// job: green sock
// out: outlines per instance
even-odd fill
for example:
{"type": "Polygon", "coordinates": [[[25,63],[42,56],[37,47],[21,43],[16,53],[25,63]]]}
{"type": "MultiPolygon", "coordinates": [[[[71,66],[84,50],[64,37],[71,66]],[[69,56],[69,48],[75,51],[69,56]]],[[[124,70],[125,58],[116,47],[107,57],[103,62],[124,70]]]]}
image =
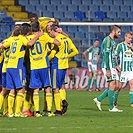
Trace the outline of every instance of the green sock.
{"type": "Polygon", "coordinates": [[[105,98],[108,96],[108,92],[109,88],[105,89],[101,95],[96,99],[100,102],[105,98]]]}
{"type": "Polygon", "coordinates": [[[120,92],[116,93],[115,91],[114,96],[114,102],[117,102],[119,93],[120,92]]]}
{"type": "Polygon", "coordinates": [[[130,104],[133,104],[133,91],[131,91],[129,92],[130,100],[130,104]]]}
{"type": "Polygon", "coordinates": [[[95,89],[99,88],[97,86],[97,79],[94,79],[93,83],[94,82],[95,89]]]}
{"type": "Polygon", "coordinates": [[[91,83],[92,79],[93,78],[88,78],[88,84],[86,90],[89,90],[90,88],[91,83]]]}
{"type": "Polygon", "coordinates": [[[111,111],[114,107],[113,102],[114,102],[114,98],[113,98],[115,91],[114,90],[110,90],[109,88],[108,93],[108,98],[109,104],[109,108],[111,111]]]}

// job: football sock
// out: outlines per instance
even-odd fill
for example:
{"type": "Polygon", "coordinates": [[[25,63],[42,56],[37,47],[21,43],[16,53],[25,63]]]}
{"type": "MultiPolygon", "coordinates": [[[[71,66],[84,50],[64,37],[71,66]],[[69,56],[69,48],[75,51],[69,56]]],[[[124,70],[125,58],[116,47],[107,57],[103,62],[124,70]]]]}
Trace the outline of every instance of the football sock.
{"type": "Polygon", "coordinates": [[[92,78],[88,78],[88,84],[86,90],[89,90],[90,89],[91,81],[92,83],[92,78]]]}
{"type": "Polygon", "coordinates": [[[97,86],[97,79],[94,79],[93,83],[94,82],[95,89],[99,88],[97,86]]]}
{"type": "Polygon", "coordinates": [[[13,108],[14,104],[15,96],[14,94],[9,93],[8,100],[8,114],[13,114],[13,108]]]}
{"type": "Polygon", "coordinates": [[[108,96],[108,92],[109,88],[105,89],[101,95],[96,99],[100,102],[105,98],[108,96]]]}
{"type": "Polygon", "coordinates": [[[131,91],[129,92],[130,100],[130,104],[133,104],[133,91],[131,91]]]}
{"type": "Polygon", "coordinates": [[[52,94],[50,93],[46,93],[46,99],[47,107],[47,111],[51,111],[52,105],[52,94]]]}
{"type": "Polygon", "coordinates": [[[23,101],[24,97],[24,94],[22,93],[17,93],[16,100],[16,108],[15,112],[16,114],[20,114],[23,101]]]}
{"type": "Polygon", "coordinates": [[[47,111],[47,104],[46,97],[46,93],[44,93],[44,109],[42,110],[47,111]]]}
{"type": "Polygon", "coordinates": [[[0,111],[1,109],[3,104],[4,98],[4,97],[1,93],[0,96],[0,111]]]}
{"type": "Polygon", "coordinates": [[[62,89],[64,94],[64,98],[66,101],[66,91],[64,88],[62,89]]]}
{"type": "Polygon", "coordinates": [[[8,112],[8,95],[6,95],[4,99],[4,111],[2,112],[8,112]]]}
{"type": "Polygon", "coordinates": [[[113,98],[115,91],[114,90],[110,90],[109,88],[108,93],[108,98],[109,104],[109,108],[111,111],[114,107],[113,102],[114,104],[114,98],[113,98]]]}
{"type": "Polygon", "coordinates": [[[61,102],[60,93],[55,93],[54,96],[54,98],[56,110],[60,111],[61,109],[61,102]]]}
{"type": "Polygon", "coordinates": [[[117,102],[119,94],[119,91],[117,94],[115,91],[114,96],[114,102],[117,102]]]}
{"type": "Polygon", "coordinates": [[[33,95],[34,108],[34,109],[36,112],[39,111],[39,93],[38,92],[34,92],[33,95]]]}
{"type": "Polygon", "coordinates": [[[29,110],[29,107],[30,95],[26,92],[25,91],[24,98],[23,110],[29,110]]]}
{"type": "Polygon", "coordinates": [[[65,89],[62,88],[59,90],[60,94],[61,100],[65,100],[66,98],[65,89]]]}

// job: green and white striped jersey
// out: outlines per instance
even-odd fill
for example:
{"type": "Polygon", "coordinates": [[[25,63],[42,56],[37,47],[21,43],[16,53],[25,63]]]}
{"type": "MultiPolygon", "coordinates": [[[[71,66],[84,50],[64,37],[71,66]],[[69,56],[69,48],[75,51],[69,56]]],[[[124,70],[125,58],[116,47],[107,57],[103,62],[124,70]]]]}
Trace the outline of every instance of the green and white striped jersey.
{"type": "Polygon", "coordinates": [[[86,50],[86,52],[88,55],[88,59],[91,60],[92,60],[92,64],[97,64],[98,56],[100,53],[100,51],[99,47],[94,47],[92,46],[86,50]]]}
{"type": "Polygon", "coordinates": [[[102,49],[103,55],[102,68],[106,68],[104,69],[109,70],[112,68],[116,68],[116,64],[115,53],[115,49],[116,47],[115,42],[110,36],[106,36],[108,37],[105,37],[102,43],[102,49]]]}
{"type": "Polygon", "coordinates": [[[119,64],[122,72],[123,70],[124,72],[128,71],[132,71],[133,70],[132,66],[133,58],[133,51],[123,42],[119,44],[118,43],[115,53],[116,56],[119,56],[120,60],[120,64],[119,64]]]}

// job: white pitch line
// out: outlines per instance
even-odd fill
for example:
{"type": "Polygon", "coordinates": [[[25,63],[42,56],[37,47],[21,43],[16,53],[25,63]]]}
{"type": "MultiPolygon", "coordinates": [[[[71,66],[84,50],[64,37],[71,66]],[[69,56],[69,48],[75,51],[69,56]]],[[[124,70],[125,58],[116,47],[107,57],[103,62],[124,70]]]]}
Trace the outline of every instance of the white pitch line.
{"type": "MultiPolygon", "coordinates": [[[[0,128],[0,131],[11,131],[24,130],[30,130],[28,129],[32,130],[34,128],[0,128]]],[[[50,129],[80,129],[89,128],[87,127],[82,127],[76,126],[78,127],[50,127],[50,129]]],[[[131,126],[117,126],[117,128],[133,128],[132,124],[131,126]]],[[[97,127],[93,127],[93,128],[97,129],[95,128],[105,128],[105,126],[96,126],[97,127]]],[[[40,130],[44,128],[45,127],[39,127],[35,129],[40,130]]],[[[108,128],[113,128],[116,126],[108,126],[108,128]]],[[[88,127],[91,128],[92,128],[92,127],[88,127]]]]}

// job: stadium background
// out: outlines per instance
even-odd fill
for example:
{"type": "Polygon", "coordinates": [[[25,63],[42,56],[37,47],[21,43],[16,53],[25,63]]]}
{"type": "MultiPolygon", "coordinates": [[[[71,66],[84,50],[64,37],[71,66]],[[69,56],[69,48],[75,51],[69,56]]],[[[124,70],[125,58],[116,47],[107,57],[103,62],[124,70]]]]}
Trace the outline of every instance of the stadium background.
{"type": "MultiPolygon", "coordinates": [[[[0,41],[1,41],[11,35],[12,27],[14,26],[15,22],[27,22],[28,20],[28,15],[31,13],[36,13],[39,17],[44,16],[53,17],[57,19],[61,22],[81,22],[79,23],[86,22],[93,22],[91,23],[98,22],[131,22],[132,24],[133,18],[133,0],[0,0],[0,41]]],[[[70,60],[70,68],[74,68],[78,67],[87,68],[87,64],[82,54],[83,51],[93,44],[94,39],[100,39],[100,45],[103,39],[103,38],[109,34],[109,30],[110,26],[86,26],[88,25],[83,26],[79,25],[72,26],[65,24],[67,25],[62,25],[60,26],[69,36],[73,41],[79,51],[79,55],[75,56],[74,58],[70,60]]],[[[121,26],[122,32],[121,38],[116,40],[116,44],[123,40],[124,35],[126,31],[133,31],[133,26],[130,25],[126,26],[121,26]]],[[[102,55],[101,57],[98,65],[99,69],[101,67],[102,55]]]]}

